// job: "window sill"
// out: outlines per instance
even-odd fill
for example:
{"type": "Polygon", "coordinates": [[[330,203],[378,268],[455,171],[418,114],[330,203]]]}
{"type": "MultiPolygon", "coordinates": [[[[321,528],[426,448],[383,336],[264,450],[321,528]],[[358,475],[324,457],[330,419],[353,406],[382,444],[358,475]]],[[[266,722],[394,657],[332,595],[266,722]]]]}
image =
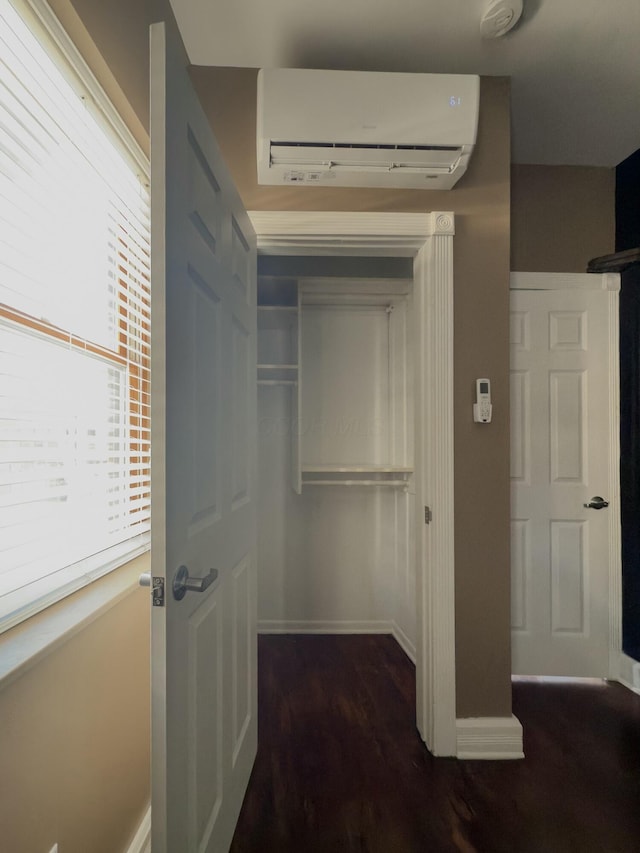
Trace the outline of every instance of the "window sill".
{"type": "Polygon", "coordinates": [[[61,645],[131,593],[137,588],[139,575],[150,570],[150,552],[146,552],[9,630],[0,636],[0,689],[5,687],[27,669],[61,645]]]}

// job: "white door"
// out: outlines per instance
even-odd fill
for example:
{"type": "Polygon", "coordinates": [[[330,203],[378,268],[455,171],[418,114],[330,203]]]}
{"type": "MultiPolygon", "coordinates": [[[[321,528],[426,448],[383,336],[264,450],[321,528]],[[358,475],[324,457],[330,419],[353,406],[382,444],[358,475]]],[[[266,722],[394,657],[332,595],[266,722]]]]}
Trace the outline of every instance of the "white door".
{"type": "Polygon", "coordinates": [[[512,274],[511,311],[512,663],[513,674],[607,677],[609,673],[610,619],[610,570],[619,571],[619,510],[617,466],[617,302],[616,277],[588,275],[549,276],[524,274],[512,274]],[[601,509],[584,507],[599,496],[611,505],[601,509]],[[603,289],[611,283],[615,290],[603,289]]]}
{"type": "Polygon", "coordinates": [[[152,607],[152,853],[222,853],[228,851],[257,748],[256,528],[255,516],[256,433],[255,298],[255,237],[186,72],[188,60],[176,27],[157,23],[151,29],[152,264],[152,577],[165,579],[165,605],[152,607]],[[186,566],[193,589],[178,600],[172,587],[180,566],[186,566]]]}

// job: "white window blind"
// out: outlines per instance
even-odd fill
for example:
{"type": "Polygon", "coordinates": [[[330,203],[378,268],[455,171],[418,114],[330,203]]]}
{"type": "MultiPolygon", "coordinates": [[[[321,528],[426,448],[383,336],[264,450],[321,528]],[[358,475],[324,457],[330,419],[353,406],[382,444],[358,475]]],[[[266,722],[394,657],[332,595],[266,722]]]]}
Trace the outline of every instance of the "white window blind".
{"type": "Polygon", "coordinates": [[[149,547],[149,371],[150,363],[149,198],[145,174],[131,154],[131,139],[124,144],[99,108],[82,77],[90,73],[67,58],[34,22],[28,7],[0,0],[0,631],[149,547]]]}

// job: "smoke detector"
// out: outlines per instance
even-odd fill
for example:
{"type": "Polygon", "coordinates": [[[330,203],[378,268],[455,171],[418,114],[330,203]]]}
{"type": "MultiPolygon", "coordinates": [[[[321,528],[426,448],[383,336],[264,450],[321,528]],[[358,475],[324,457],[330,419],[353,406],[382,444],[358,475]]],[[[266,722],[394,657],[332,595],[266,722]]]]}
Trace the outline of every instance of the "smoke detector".
{"type": "Polygon", "coordinates": [[[523,0],[490,0],[490,1],[482,17],[480,26],[482,38],[486,39],[502,37],[508,32],[518,23],[523,11],[523,0]]]}

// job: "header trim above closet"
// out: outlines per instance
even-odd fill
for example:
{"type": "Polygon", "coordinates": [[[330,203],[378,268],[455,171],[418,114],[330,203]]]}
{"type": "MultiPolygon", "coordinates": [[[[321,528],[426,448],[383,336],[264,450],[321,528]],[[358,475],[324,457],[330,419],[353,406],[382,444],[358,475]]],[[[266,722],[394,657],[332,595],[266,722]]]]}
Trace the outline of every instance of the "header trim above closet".
{"type": "Polygon", "coordinates": [[[273,211],[249,211],[249,216],[257,235],[258,250],[260,254],[301,255],[356,255],[364,253],[377,256],[416,256],[427,238],[433,236],[453,236],[455,232],[453,212],[411,213],[381,213],[273,211]]]}

